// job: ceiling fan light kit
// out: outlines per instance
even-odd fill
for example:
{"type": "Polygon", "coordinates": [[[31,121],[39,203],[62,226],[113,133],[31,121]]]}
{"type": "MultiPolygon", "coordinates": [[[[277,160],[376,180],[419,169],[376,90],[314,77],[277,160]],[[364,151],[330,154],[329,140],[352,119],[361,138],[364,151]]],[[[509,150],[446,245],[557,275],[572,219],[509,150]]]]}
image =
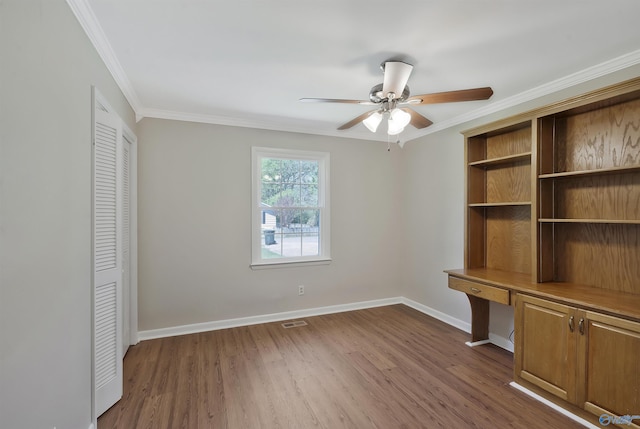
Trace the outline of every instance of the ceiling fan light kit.
{"type": "Polygon", "coordinates": [[[387,61],[380,65],[383,72],[383,83],[373,86],[369,94],[369,100],[330,99],[322,98],[301,98],[301,102],[321,102],[372,105],[379,106],[376,110],[365,113],[340,126],[337,130],[346,130],[362,122],[366,128],[375,133],[384,116],[388,116],[387,125],[387,135],[396,135],[401,133],[406,126],[410,124],[419,129],[429,127],[433,122],[414,110],[407,107],[396,107],[407,105],[413,106],[417,105],[481,100],[486,100],[492,96],[493,90],[489,87],[485,87],[412,96],[407,83],[413,69],[412,65],[398,61],[387,61]]]}
{"type": "Polygon", "coordinates": [[[388,123],[388,135],[396,135],[401,133],[404,129],[411,121],[411,115],[402,110],[398,108],[394,108],[390,113],[388,123]]]}
{"type": "Polygon", "coordinates": [[[377,111],[373,113],[368,117],[362,121],[366,128],[370,130],[371,132],[375,133],[378,127],[382,120],[383,116],[383,114],[379,111],[377,111]]]}

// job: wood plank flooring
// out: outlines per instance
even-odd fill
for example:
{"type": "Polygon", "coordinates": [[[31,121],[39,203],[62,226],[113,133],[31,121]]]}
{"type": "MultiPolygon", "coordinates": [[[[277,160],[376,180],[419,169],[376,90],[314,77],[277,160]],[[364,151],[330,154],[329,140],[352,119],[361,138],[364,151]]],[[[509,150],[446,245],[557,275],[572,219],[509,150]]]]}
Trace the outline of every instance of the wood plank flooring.
{"type": "Polygon", "coordinates": [[[141,342],[129,350],[124,362],[124,397],[98,419],[98,429],[177,428],[193,429],[314,428],[527,428],[562,429],[583,427],[507,385],[513,378],[513,354],[491,345],[469,348],[463,343],[469,338],[467,334],[403,305],[385,307],[306,318],[307,326],[285,329],[278,322],[141,342]]]}

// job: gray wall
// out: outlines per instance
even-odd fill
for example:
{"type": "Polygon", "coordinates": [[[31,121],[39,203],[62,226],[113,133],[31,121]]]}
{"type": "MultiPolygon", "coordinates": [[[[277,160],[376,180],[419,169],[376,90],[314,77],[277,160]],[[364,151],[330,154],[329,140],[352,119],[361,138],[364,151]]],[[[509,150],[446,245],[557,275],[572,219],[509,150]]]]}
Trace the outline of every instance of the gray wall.
{"type": "Polygon", "coordinates": [[[139,164],[138,179],[139,201],[139,327],[141,331],[176,326],[398,296],[398,232],[401,227],[403,214],[399,212],[400,190],[397,164],[401,155],[399,151],[387,152],[385,143],[155,119],[143,119],[139,125],[139,164]],[[251,255],[250,207],[251,193],[251,145],[331,152],[331,242],[333,263],[321,266],[256,270],[250,269],[251,255]],[[305,284],[305,296],[297,296],[297,287],[305,284]]]}
{"type": "Polygon", "coordinates": [[[91,423],[91,110],[91,85],[96,85],[133,130],[133,113],[64,0],[5,0],[0,3],[0,199],[0,427],[10,429],[32,428],[87,429],[91,423]]]}
{"type": "MultiPolygon", "coordinates": [[[[404,198],[403,207],[406,228],[402,239],[403,257],[400,262],[400,294],[463,322],[470,323],[469,302],[464,294],[448,289],[447,276],[442,270],[463,268],[464,238],[464,139],[459,129],[446,129],[405,145],[402,161],[404,198]]],[[[498,341],[505,346],[513,325],[513,310],[507,306],[496,304],[491,308],[491,334],[501,337],[498,341]]]]}

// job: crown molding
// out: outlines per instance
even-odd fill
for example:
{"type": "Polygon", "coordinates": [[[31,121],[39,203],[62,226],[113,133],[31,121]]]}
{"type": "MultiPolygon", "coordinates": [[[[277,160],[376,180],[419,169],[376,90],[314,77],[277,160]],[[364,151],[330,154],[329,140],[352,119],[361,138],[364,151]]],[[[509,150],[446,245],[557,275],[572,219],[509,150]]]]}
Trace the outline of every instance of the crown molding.
{"type": "MultiPolygon", "coordinates": [[[[192,113],[143,107],[132,85],[116,56],[94,13],[87,0],[66,0],[79,22],[134,111],[137,122],[145,117],[175,120],[279,131],[374,141],[387,141],[386,135],[371,134],[368,138],[363,132],[341,132],[323,127],[309,121],[296,124],[284,121],[280,118],[254,118],[192,113]]],[[[640,64],[640,49],[536,87],[486,105],[450,119],[438,122],[426,129],[405,133],[404,143],[496,113],[519,106],[523,104],[587,82],[640,64]]]]}
{"type": "Polygon", "coordinates": [[[91,42],[133,110],[138,118],[138,112],[142,107],[137,95],[132,85],[114,52],[104,32],[87,0],[66,0],[69,6],[79,22],[91,42]]]}
{"type": "Polygon", "coordinates": [[[412,139],[421,137],[502,111],[534,100],[587,82],[640,64],[640,49],[632,52],[555,80],[492,103],[450,119],[436,123],[412,139]]]}
{"type": "Polygon", "coordinates": [[[326,125],[319,125],[312,122],[298,121],[295,123],[283,121],[282,118],[254,117],[240,117],[220,115],[191,113],[161,109],[143,108],[138,112],[137,121],[146,118],[164,119],[191,122],[237,127],[296,133],[324,136],[362,140],[373,141],[386,141],[386,135],[382,138],[368,131],[365,133],[348,133],[334,129],[323,129],[326,125]]]}

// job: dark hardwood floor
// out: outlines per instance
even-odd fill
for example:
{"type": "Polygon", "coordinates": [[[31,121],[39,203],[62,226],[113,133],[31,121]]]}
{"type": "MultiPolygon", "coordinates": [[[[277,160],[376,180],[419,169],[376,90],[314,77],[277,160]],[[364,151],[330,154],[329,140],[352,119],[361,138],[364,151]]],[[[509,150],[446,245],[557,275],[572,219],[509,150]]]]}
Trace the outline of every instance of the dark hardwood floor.
{"type": "Polygon", "coordinates": [[[403,305],[385,307],[306,318],[307,326],[285,329],[278,322],[141,342],[129,350],[124,362],[124,397],[98,419],[98,429],[123,428],[221,428],[242,429],[265,428],[493,428],[562,429],[583,427],[507,385],[513,378],[513,354],[491,345],[470,348],[465,345],[468,334],[403,305]]]}

